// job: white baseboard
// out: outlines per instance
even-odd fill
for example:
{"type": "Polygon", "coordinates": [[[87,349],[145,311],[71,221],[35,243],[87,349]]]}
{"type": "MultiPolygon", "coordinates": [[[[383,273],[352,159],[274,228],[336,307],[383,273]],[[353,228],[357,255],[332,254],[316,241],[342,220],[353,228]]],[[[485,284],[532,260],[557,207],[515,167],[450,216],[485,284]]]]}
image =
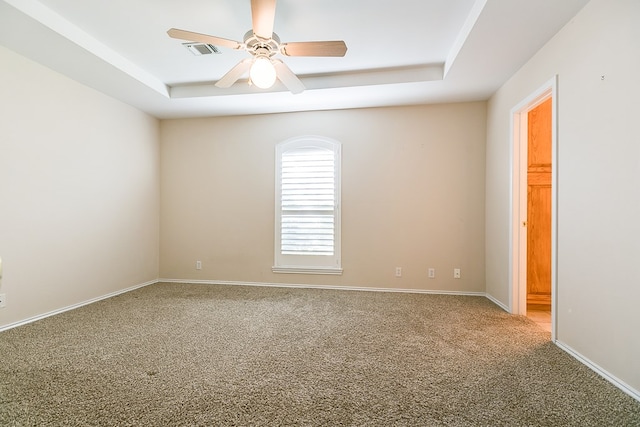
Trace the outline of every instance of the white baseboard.
{"type": "Polygon", "coordinates": [[[371,288],[363,286],[343,286],[321,285],[315,285],[288,283],[245,282],[221,280],[165,279],[158,279],[158,282],[173,283],[179,283],[209,285],[251,286],[260,286],[280,288],[295,288],[318,289],[327,289],[347,291],[391,292],[397,292],[417,294],[455,295],[462,295],[482,297],[487,295],[483,292],[446,291],[436,290],[412,289],[384,288],[371,288]]]}
{"type": "Polygon", "coordinates": [[[69,306],[38,315],[16,322],[5,325],[0,325],[0,332],[40,320],[52,316],[71,310],[112,297],[128,292],[147,286],[157,283],[158,279],[150,281],[104,295],[69,306]]]}
{"type": "Polygon", "coordinates": [[[222,285],[243,286],[275,287],[292,288],[324,289],[331,290],[363,291],[380,292],[418,293],[423,294],[455,295],[472,296],[486,296],[485,292],[470,292],[458,291],[436,290],[407,289],[389,288],[356,287],[350,286],[319,285],[307,284],[293,284],[277,283],[255,282],[224,281],[214,280],[169,279],[161,279],[157,282],[173,283],[196,284],[222,285]]]}
{"type": "Polygon", "coordinates": [[[511,313],[509,307],[504,304],[491,295],[487,293],[486,295],[485,293],[486,298],[487,298],[495,304],[497,305],[505,311],[505,312],[510,313],[511,313]]]}
{"type": "Polygon", "coordinates": [[[631,397],[640,402],[640,392],[610,373],[566,344],[556,339],[555,344],[560,348],[585,365],[631,397]]]}

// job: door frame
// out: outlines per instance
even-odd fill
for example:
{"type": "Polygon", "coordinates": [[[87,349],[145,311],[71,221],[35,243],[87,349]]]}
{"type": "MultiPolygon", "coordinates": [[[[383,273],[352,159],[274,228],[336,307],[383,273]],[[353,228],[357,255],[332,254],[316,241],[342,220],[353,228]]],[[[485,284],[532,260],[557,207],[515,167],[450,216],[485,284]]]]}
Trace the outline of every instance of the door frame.
{"type": "Polygon", "coordinates": [[[552,158],[551,221],[551,340],[555,342],[556,338],[557,274],[557,173],[558,169],[557,160],[557,75],[551,79],[512,108],[510,113],[511,181],[510,247],[509,298],[509,309],[512,314],[526,315],[527,297],[526,275],[527,269],[527,239],[526,226],[522,225],[527,222],[527,167],[528,145],[528,112],[548,99],[552,98],[552,127],[551,154],[552,158]]]}

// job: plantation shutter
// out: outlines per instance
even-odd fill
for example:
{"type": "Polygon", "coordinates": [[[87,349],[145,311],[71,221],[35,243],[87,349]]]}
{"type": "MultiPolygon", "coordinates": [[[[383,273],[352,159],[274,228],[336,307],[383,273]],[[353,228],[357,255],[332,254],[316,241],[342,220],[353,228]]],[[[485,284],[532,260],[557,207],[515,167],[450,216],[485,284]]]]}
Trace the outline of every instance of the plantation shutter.
{"type": "Polygon", "coordinates": [[[281,253],[289,255],[334,255],[335,218],[335,157],[333,151],[317,147],[310,147],[291,150],[282,154],[281,227],[281,253]]]}
{"type": "Polygon", "coordinates": [[[276,192],[275,251],[273,272],[281,273],[328,274],[341,274],[340,245],[340,182],[341,146],[339,142],[319,136],[305,136],[291,139],[276,145],[276,192]]]}

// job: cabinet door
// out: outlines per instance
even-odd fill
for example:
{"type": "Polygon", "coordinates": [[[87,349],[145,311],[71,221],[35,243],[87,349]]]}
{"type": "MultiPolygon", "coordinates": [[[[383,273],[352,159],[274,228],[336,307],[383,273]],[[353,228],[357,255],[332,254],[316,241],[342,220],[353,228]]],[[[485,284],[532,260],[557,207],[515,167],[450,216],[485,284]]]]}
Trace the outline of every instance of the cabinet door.
{"type": "Polygon", "coordinates": [[[528,166],[527,181],[528,189],[527,212],[527,301],[531,304],[550,304],[551,290],[551,207],[552,163],[551,146],[552,131],[551,98],[528,112],[528,166]]]}

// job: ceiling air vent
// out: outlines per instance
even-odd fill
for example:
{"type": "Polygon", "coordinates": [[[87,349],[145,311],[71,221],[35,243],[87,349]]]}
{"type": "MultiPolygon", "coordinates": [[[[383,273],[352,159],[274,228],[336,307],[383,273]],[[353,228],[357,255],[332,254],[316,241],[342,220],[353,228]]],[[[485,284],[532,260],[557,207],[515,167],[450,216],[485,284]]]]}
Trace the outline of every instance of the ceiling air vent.
{"type": "Polygon", "coordinates": [[[212,54],[219,54],[221,53],[218,47],[210,44],[198,43],[184,43],[183,45],[193,54],[197,56],[212,54]]]}

